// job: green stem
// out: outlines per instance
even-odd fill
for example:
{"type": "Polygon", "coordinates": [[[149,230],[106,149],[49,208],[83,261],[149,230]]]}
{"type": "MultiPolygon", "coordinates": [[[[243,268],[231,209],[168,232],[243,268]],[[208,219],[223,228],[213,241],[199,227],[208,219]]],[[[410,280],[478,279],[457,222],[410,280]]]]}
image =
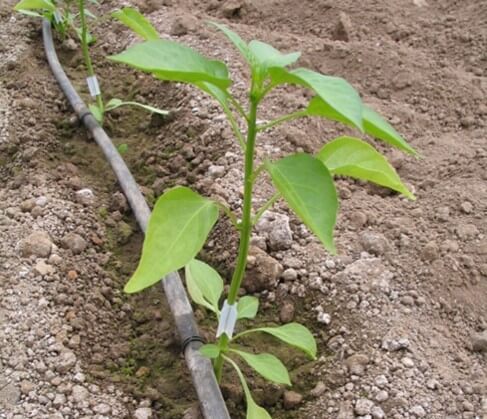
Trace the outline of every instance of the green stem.
{"type": "Polygon", "coordinates": [[[257,129],[258,132],[267,130],[268,129],[283,122],[284,122],[302,117],[307,115],[307,114],[306,110],[300,110],[302,111],[297,111],[287,115],[285,115],[274,120],[268,123],[264,124],[258,126],[257,129]]]}
{"type": "MultiPolygon", "coordinates": [[[[251,234],[252,224],[251,212],[252,208],[252,194],[254,177],[253,172],[255,141],[257,132],[256,126],[257,114],[257,107],[260,99],[251,94],[247,138],[245,150],[244,191],[244,196],[242,220],[240,224],[240,238],[239,249],[236,266],[232,279],[229,292],[227,299],[227,303],[231,305],[235,304],[244,275],[246,266],[251,234]]],[[[227,349],[230,339],[225,333],[218,339],[218,345],[221,352],[214,362],[214,367],[216,378],[220,383],[222,373],[223,359],[223,355],[227,349]]]]}
{"type": "MultiPolygon", "coordinates": [[[[84,59],[87,71],[89,77],[95,76],[94,70],[89,52],[89,47],[87,37],[87,25],[86,21],[84,4],[84,0],[79,0],[79,12],[81,28],[81,45],[84,59]]],[[[101,94],[97,94],[96,99],[97,105],[102,115],[103,115],[104,111],[104,107],[103,100],[101,94]]]]}
{"type": "Polygon", "coordinates": [[[253,217],[252,224],[255,225],[259,220],[265,211],[269,209],[280,197],[280,193],[276,192],[258,211],[256,215],[253,217]]]}

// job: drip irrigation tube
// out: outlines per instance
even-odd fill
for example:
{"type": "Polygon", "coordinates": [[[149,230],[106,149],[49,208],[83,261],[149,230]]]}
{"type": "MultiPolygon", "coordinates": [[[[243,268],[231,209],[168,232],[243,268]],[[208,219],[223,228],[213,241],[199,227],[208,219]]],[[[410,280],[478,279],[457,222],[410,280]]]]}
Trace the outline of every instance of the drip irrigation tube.
{"type": "MultiPolygon", "coordinates": [[[[182,344],[182,348],[200,404],[201,410],[205,419],[230,419],[230,417],[214,374],[211,362],[200,354],[199,349],[202,343],[194,318],[192,309],[178,273],[174,271],[161,280],[182,344]]],[[[110,139],[94,118],[72,85],[59,62],[53,43],[51,28],[49,21],[43,21],[43,38],[45,51],[49,65],[62,90],[79,118],[90,132],[110,164],[127,199],[141,229],[145,234],[150,214],[150,210],[132,175],[110,139]]]]}

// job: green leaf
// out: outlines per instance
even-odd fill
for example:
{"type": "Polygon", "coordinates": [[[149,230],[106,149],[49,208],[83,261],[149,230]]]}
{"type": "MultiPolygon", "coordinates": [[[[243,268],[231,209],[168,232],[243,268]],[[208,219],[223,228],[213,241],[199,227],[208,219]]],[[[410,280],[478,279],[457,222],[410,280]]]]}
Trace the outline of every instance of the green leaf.
{"type": "Polygon", "coordinates": [[[344,79],[337,77],[323,75],[308,69],[300,68],[290,71],[283,68],[273,68],[268,71],[270,71],[273,84],[277,85],[285,83],[303,86],[312,90],[337,114],[344,120],[363,131],[362,110],[363,106],[359,95],[355,89],[344,79]]]}
{"type": "Polygon", "coordinates": [[[222,89],[226,89],[231,83],[226,65],[222,62],[208,59],[190,48],[172,41],[159,39],[132,46],[122,53],[108,58],[114,61],[124,63],[132,67],[151,73],[157,78],[163,80],[170,80],[189,83],[208,82],[213,84],[222,89]]]}
{"type": "Polygon", "coordinates": [[[169,111],[164,110],[151,106],[143,104],[133,101],[123,101],[119,99],[113,98],[107,103],[106,108],[107,111],[115,109],[122,106],[132,106],[139,107],[152,113],[156,113],[162,115],[168,115],[169,111]]]}
{"type": "Polygon", "coordinates": [[[117,150],[121,155],[125,154],[128,150],[128,145],[125,143],[123,143],[117,146],[117,150]]]}
{"type": "Polygon", "coordinates": [[[241,39],[239,35],[231,30],[226,26],[222,24],[219,24],[215,22],[209,22],[209,24],[213,26],[219,30],[224,33],[224,34],[234,45],[238,49],[241,54],[252,67],[255,61],[255,57],[253,55],[250,51],[249,47],[246,42],[241,39]]]}
{"type": "Polygon", "coordinates": [[[85,15],[90,18],[94,20],[98,19],[97,18],[89,9],[85,8],[84,11],[85,15]]]}
{"type": "Polygon", "coordinates": [[[284,198],[289,206],[298,216],[301,220],[320,240],[328,251],[335,253],[335,248],[333,237],[333,230],[335,225],[338,208],[338,201],[333,179],[327,168],[323,165],[321,161],[308,154],[301,153],[286,157],[274,163],[266,162],[266,168],[269,173],[276,188],[284,198]]]}
{"type": "Polygon", "coordinates": [[[122,9],[112,13],[112,17],[117,19],[131,29],[136,33],[146,40],[155,40],[159,39],[159,35],[157,31],[153,26],[140,12],[133,8],[129,7],[126,7],[122,9]]]}
{"type": "MultiPolygon", "coordinates": [[[[17,12],[18,12],[25,15],[33,17],[45,17],[41,14],[30,10],[17,10],[17,12]]],[[[49,18],[52,18],[52,14],[48,19],[48,20],[52,20],[49,18]]],[[[46,17],[47,19],[47,16],[46,17]]]]}
{"type": "Polygon", "coordinates": [[[236,371],[238,375],[242,385],[246,399],[247,406],[247,410],[246,419],[272,419],[266,410],[261,407],[257,405],[253,399],[244,376],[242,372],[236,363],[228,357],[224,356],[224,359],[232,365],[236,371]]]}
{"type": "Polygon", "coordinates": [[[237,319],[246,318],[251,319],[255,318],[258,310],[259,304],[259,299],[253,296],[244,296],[238,300],[237,309],[238,314],[237,319]]]}
{"type": "Polygon", "coordinates": [[[409,198],[415,200],[414,196],[405,186],[401,181],[394,168],[390,165],[385,157],[374,149],[371,145],[359,139],[351,137],[344,136],[336,139],[326,144],[320,151],[317,156],[326,166],[332,174],[349,176],[355,178],[365,180],[387,187],[403,194],[409,198]]]}
{"type": "Polygon", "coordinates": [[[365,104],[363,107],[363,111],[364,131],[368,134],[384,141],[395,147],[413,155],[417,155],[416,150],[409,145],[397,132],[393,127],[376,112],[365,104]]]}
{"type": "Polygon", "coordinates": [[[183,267],[191,261],[201,249],[218,217],[218,207],[216,203],[199,195],[186,187],[175,187],[163,194],[157,201],[149,221],[142,251],[142,255],[136,271],[124,288],[125,292],[132,293],[140,291],[156,283],[168,274],[183,267]]]}
{"type": "Polygon", "coordinates": [[[49,0],[22,0],[14,6],[14,10],[18,11],[25,10],[46,10],[54,12],[56,8],[54,4],[49,0]]]}
{"type": "Polygon", "coordinates": [[[295,52],[287,54],[283,54],[272,46],[266,43],[254,40],[249,43],[249,48],[251,52],[257,61],[258,65],[259,66],[265,69],[276,67],[284,67],[289,65],[297,61],[302,53],[298,52],[295,52]]]}
{"type": "Polygon", "coordinates": [[[193,259],[185,266],[185,274],[188,291],[191,297],[195,303],[202,305],[214,312],[219,314],[219,300],[223,291],[223,281],[217,271],[207,264],[199,260],[193,259]]]}
{"type": "Polygon", "coordinates": [[[213,359],[218,357],[220,353],[220,349],[217,345],[213,344],[206,344],[202,346],[199,349],[203,356],[204,356],[208,358],[213,359]]]}
{"type": "Polygon", "coordinates": [[[279,359],[273,355],[266,353],[257,355],[233,349],[229,350],[237,354],[241,357],[258,373],[268,380],[280,384],[291,386],[289,375],[287,369],[279,359]]]}
{"type": "MultiPolygon", "coordinates": [[[[362,116],[364,132],[410,154],[417,155],[417,153],[397,132],[394,128],[377,113],[365,104],[362,104],[362,116]]],[[[350,122],[331,107],[318,96],[314,96],[310,101],[306,110],[306,113],[311,116],[318,116],[323,117],[349,125],[354,126],[350,122]]]]}
{"type": "Polygon", "coordinates": [[[277,327],[268,327],[252,329],[245,331],[234,337],[236,339],[250,333],[259,332],[263,332],[271,335],[294,347],[299,349],[308,355],[311,359],[316,359],[317,347],[316,341],[310,331],[303,325],[296,323],[290,323],[285,325],[277,327]]]}
{"type": "Polygon", "coordinates": [[[103,121],[103,112],[97,105],[93,104],[89,104],[88,107],[93,116],[96,120],[97,122],[101,124],[103,121]]]}

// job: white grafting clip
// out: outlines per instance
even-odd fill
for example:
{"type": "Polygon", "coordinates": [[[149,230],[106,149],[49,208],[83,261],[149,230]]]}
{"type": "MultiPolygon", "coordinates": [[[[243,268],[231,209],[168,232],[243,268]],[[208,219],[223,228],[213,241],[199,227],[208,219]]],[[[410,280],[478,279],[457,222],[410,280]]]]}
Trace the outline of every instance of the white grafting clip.
{"type": "Polygon", "coordinates": [[[86,78],[87,85],[91,96],[95,97],[101,94],[101,93],[98,81],[96,75],[86,78]]]}
{"type": "Polygon", "coordinates": [[[234,330],[237,318],[237,304],[229,305],[225,299],[223,306],[220,316],[216,337],[220,337],[224,333],[231,339],[233,335],[234,330]]]}

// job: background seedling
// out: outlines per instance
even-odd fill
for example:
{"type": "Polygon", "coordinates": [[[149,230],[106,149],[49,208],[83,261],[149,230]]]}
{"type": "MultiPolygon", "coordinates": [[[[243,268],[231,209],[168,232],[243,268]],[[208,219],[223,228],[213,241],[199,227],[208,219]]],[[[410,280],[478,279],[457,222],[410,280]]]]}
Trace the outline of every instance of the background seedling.
{"type": "Polygon", "coordinates": [[[270,418],[269,414],[255,403],[242,372],[235,359],[241,359],[264,378],[282,385],[291,385],[287,369],[278,358],[269,353],[257,354],[243,351],[236,345],[249,334],[266,333],[299,350],[314,360],[317,352],[315,339],[305,326],[293,322],[279,327],[259,327],[234,334],[234,326],[239,318],[255,319],[260,302],[254,296],[237,297],[245,272],[252,228],[266,210],[281,197],[330,253],[336,253],[333,234],[338,208],[338,200],[333,177],[339,175],[365,180],[393,189],[409,198],[414,199],[393,168],[373,146],[356,137],[344,136],[329,141],[316,154],[298,153],[276,160],[267,160],[255,168],[254,157],[258,134],[274,126],[299,117],[317,116],[341,122],[411,154],[417,154],[386,121],[363,103],[354,88],[342,78],[323,75],[305,68],[289,69],[299,58],[299,52],[284,54],[267,44],[256,40],[247,43],[224,25],[212,24],[227,36],[248,63],[251,74],[247,107],[228,91],[232,83],[226,66],[222,61],[211,60],[184,45],[154,37],[152,31],[131,21],[128,25],[145,38],[146,42],[131,47],[110,59],[150,73],[156,78],[192,84],[216,99],[222,107],[244,154],[244,198],[239,221],[233,211],[222,204],[204,197],[186,187],[175,187],[165,192],[157,201],[150,219],[140,261],[136,271],[124,288],[127,293],[137,292],[154,284],[170,272],[184,267],[187,287],[193,301],[214,313],[218,320],[217,340],[200,348],[202,353],[213,360],[217,379],[221,380],[223,363],[227,362],[235,369],[244,389],[247,403],[247,418],[270,418]],[[238,255],[228,294],[222,306],[223,280],[212,267],[196,259],[222,209],[240,233],[238,255]],[[270,91],[285,83],[310,90],[314,95],[307,107],[264,124],[257,124],[259,106],[270,91]],[[252,197],[255,181],[264,173],[268,174],[277,192],[259,209],[252,209],[252,197]],[[246,133],[239,129],[238,119],[246,125],[246,133]]]}
{"type": "MultiPolygon", "coordinates": [[[[21,0],[15,7],[15,11],[31,16],[47,19],[61,36],[64,39],[70,30],[73,30],[80,42],[84,61],[88,77],[87,81],[90,93],[96,102],[88,105],[91,112],[97,121],[102,124],[106,112],[113,110],[122,106],[132,106],[139,107],[149,112],[167,116],[170,112],[134,101],[126,101],[116,98],[112,98],[105,104],[100,86],[94,70],[89,48],[96,40],[89,30],[88,19],[96,19],[95,15],[86,7],[85,0],[78,0],[75,8],[73,0],[58,1],[54,0],[21,0]],[[79,28],[77,25],[79,20],[79,28]]],[[[127,8],[122,11],[116,12],[112,15],[123,21],[126,14],[125,24],[130,19],[148,27],[152,27],[144,17],[134,9],[127,8]]],[[[98,5],[98,0],[87,0],[93,4],[98,5]]]]}

